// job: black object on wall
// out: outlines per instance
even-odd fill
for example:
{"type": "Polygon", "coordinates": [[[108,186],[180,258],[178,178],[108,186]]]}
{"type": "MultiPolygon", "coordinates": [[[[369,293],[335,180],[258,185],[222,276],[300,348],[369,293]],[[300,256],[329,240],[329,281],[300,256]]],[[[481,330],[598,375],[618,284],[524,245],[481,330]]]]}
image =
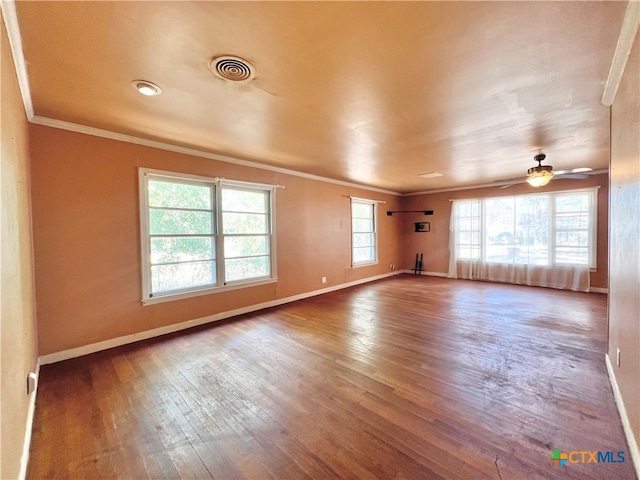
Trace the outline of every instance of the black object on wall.
{"type": "Polygon", "coordinates": [[[433,210],[416,210],[412,211],[388,211],[386,212],[387,216],[391,216],[395,213],[422,213],[425,215],[433,215],[433,210]]]}
{"type": "Polygon", "coordinates": [[[430,222],[415,222],[415,232],[424,233],[429,232],[430,230],[430,222]]]}

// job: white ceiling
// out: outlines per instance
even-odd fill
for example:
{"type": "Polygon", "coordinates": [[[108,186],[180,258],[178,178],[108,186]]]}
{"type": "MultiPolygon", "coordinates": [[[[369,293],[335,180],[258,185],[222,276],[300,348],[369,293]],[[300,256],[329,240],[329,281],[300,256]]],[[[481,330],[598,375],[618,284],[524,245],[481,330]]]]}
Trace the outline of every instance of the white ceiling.
{"type": "Polygon", "coordinates": [[[580,167],[607,168],[609,156],[609,109],[600,102],[628,2],[197,2],[113,1],[95,2],[17,1],[16,10],[35,115],[283,168],[404,193],[487,183],[524,175],[538,152],[543,151],[556,170],[580,167]],[[257,77],[249,83],[237,84],[218,79],[208,67],[211,57],[228,53],[246,58],[255,66],[257,77]],[[129,85],[136,78],[157,83],[164,91],[157,97],[143,97],[129,85]],[[435,170],[442,177],[422,178],[417,175],[435,170]]]}

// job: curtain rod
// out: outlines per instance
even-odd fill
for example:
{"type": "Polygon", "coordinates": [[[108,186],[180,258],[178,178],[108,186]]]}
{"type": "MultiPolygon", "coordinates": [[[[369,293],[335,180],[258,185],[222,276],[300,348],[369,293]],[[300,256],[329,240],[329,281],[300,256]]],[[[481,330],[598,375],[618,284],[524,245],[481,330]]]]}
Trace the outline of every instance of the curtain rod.
{"type": "Polygon", "coordinates": [[[388,203],[385,201],[369,199],[362,198],[353,196],[349,196],[350,199],[355,200],[368,202],[375,203],[383,204],[388,203]]]}
{"type": "Polygon", "coordinates": [[[230,180],[223,177],[215,177],[214,180],[223,183],[242,185],[249,186],[269,187],[278,188],[285,188],[285,185],[274,184],[260,183],[238,180],[230,180]]]}
{"type": "Polygon", "coordinates": [[[425,215],[433,215],[433,210],[415,210],[411,211],[388,211],[386,212],[387,216],[391,216],[395,213],[422,213],[425,215]]]}

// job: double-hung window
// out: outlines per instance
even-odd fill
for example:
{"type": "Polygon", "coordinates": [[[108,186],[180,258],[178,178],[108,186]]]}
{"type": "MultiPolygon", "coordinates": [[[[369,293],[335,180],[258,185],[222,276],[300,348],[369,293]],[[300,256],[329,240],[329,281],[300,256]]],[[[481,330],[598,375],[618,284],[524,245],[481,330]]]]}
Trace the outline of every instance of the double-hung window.
{"type": "Polygon", "coordinates": [[[140,168],[141,243],[143,304],[152,303],[275,281],[275,237],[273,233],[274,214],[272,186],[151,170],[140,168]]]}
{"type": "Polygon", "coordinates": [[[352,266],[362,266],[377,263],[377,202],[361,199],[351,198],[351,205],[352,248],[352,266]]]}

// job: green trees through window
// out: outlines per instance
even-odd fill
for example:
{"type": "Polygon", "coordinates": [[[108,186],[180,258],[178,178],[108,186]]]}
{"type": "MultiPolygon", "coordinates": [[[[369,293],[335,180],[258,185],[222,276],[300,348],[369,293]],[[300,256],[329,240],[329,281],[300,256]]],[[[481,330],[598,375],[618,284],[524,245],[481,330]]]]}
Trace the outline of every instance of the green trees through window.
{"type": "Polygon", "coordinates": [[[145,170],[141,169],[141,200],[143,275],[143,295],[147,299],[210,288],[219,288],[235,283],[268,279],[273,277],[272,266],[272,188],[247,183],[235,182],[228,184],[212,179],[145,170]]]}

